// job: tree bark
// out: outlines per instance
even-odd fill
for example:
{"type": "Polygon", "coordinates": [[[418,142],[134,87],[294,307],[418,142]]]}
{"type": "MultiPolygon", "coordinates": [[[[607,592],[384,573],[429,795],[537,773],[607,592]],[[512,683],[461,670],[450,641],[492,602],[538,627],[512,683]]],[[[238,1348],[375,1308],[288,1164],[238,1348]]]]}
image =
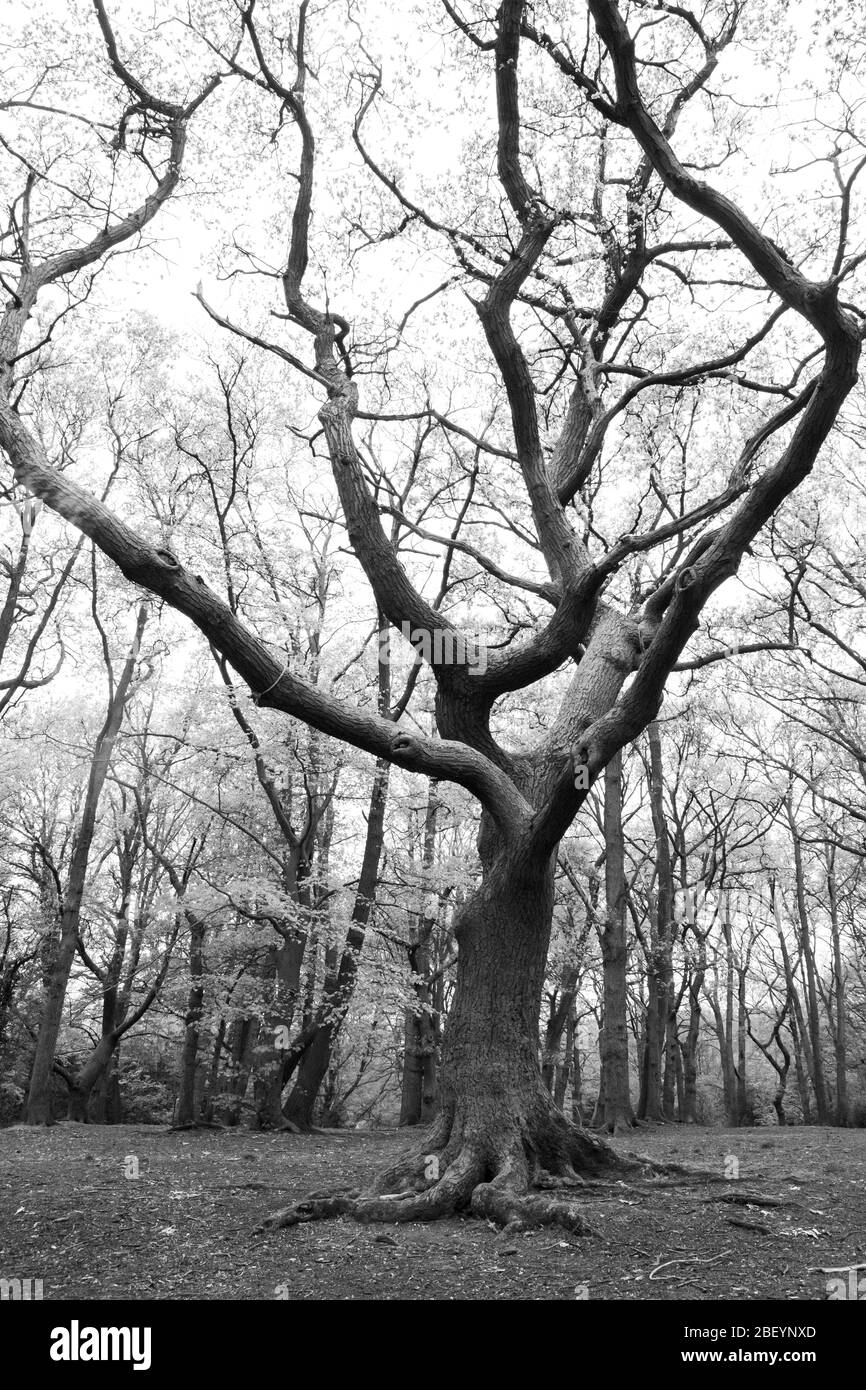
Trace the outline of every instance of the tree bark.
{"type": "Polygon", "coordinates": [[[595,1121],[604,1131],[614,1133],[633,1127],[635,1120],[630,1093],[627,1018],[627,981],[626,888],[622,818],[622,757],[618,752],[605,769],[604,798],[605,872],[606,914],[600,938],[603,973],[603,1005],[600,1056],[600,1089],[595,1121]]]}

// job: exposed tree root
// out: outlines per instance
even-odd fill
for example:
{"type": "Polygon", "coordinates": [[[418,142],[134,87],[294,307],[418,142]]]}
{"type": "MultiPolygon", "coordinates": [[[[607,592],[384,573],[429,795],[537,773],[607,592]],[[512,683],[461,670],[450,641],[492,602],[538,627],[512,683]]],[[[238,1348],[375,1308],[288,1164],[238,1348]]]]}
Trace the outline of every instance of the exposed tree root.
{"type": "MultiPolygon", "coordinates": [[[[474,1215],[502,1224],[512,1231],[547,1225],[559,1225],[575,1234],[590,1235],[598,1234],[573,1203],[565,1198],[529,1192],[529,1174],[524,1156],[520,1153],[513,1153],[492,1180],[476,1186],[472,1194],[471,1209],[474,1215]]],[[[583,1186],[577,1174],[569,1174],[558,1180],[571,1186],[583,1186]]]]}
{"type": "Polygon", "coordinates": [[[580,1235],[598,1235],[585,1213],[586,1200],[604,1193],[630,1191],[647,1195],[661,1188],[729,1181],[717,1173],[658,1163],[642,1155],[618,1155],[609,1145],[548,1107],[520,1123],[513,1119],[506,1133],[493,1138],[443,1116],[423,1137],[415,1129],[412,1142],[424,1141],[426,1147],[405,1152],[388,1168],[379,1173],[366,1189],[310,1193],[302,1200],[273,1213],[257,1230],[270,1230],[346,1215],[360,1222],[396,1224],[445,1218],[462,1211],[514,1230],[553,1225],[580,1235]]]}

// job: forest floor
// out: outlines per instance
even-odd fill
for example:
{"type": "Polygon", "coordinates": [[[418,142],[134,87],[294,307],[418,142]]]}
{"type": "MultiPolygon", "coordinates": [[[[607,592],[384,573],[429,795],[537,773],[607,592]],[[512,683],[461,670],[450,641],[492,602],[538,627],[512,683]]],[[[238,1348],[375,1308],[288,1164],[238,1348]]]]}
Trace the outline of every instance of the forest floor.
{"type": "Polygon", "coordinates": [[[42,1278],[45,1299],[417,1299],[421,1300],[630,1299],[816,1300],[826,1297],[827,1276],[812,1270],[866,1264],[866,1130],[800,1128],[737,1130],[667,1127],[642,1128],[616,1147],[725,1176],[738,1167],[737,1181],[666,1187],[650,1182],[586,1194],[579,1205],[599,1235],[579,1237],[551,1228],[513,1235],[471,1218],[396,1226],[364,1226],[342,1219],[254,1234],[266,1215],[317,1188],[359,1185],[412,1140],[406,1133],[356,1131],[302,1137],[231,1130],[171,1133],[149,1126],[85,1127],[62,1123],[47,1131],[17,1127],[0,1130],[0,1278],[42,1278]],[[752,1192],[783,1204],[761,1207],[741,1200],[752,1192]]]}

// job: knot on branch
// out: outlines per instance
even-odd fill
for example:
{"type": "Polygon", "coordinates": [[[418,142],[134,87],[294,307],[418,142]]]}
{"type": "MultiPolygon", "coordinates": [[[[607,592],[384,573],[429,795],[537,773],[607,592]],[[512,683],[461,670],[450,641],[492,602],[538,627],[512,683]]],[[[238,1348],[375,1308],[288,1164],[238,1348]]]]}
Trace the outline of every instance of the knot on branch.
{"type": "Polygon", "coordinates": [[[403,757],[411,757],[419,755],[422,750],[419,741],[408,733],[400,732],[393,737],[391,744],[391,755],[396,758],[403,757]]]}
{"type": "Polygon", "coordinates": [[[162,563],[168,568],[174,570],[181,568],[180,562],[172,552],[166,549],[156,549],[155,554],[162,563]]]}

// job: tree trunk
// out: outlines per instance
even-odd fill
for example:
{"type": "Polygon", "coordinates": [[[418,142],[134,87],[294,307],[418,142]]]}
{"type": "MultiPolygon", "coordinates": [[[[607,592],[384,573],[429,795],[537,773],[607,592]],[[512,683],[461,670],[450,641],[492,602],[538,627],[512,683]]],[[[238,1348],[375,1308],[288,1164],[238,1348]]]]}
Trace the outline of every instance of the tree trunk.
{"type": "Polygon", "coordinates": [[[139,609],[134,639],[94,749],[81,819],[73,850],[64,894],[60,928],[60,936],[48,976],[27,1104],[27,1124],[44,1125],[53,1123],[51,1098],[54,1058],[62,1021],[63,1008],[69,977],[78,939],[80,916],[91,846],[96,827],[97,810],[117,735],[121,726],[147,616],[147,608],[143,603],[139,609]]]}
{"type": "Polygon", "coordinates": [[[573,1067],[574,1044],[577,1019],[576,1007],[573,1002],[567,1018],[564,1058],[558,1067],[554,1088],[554,1101],[558,1108],[564,1113],[567,1090],[573,1067]]]}
{"type": "Polygon", "coordinates": [[[669,1025],[673,1003],[672,947],[674,888],[670,849],[663,797],[664,789],[660,732],[655,719],[647,727],[650,762],[649,788],[656,854],[656,902],[651,914],[651,942],[647,963],[648,989],[644,1096],[640,1119],[661,1120],[672,1118],[673,1074],[666,1088],[663,1073],[663,1061],[668,1049],[669,1025]]]}
{"type": "Polygon", "coordinates": [[[801,955],[805,971],[807,1023],[811,1057],[807,1054],[815,1098],[818,1125],[829,1124],[830,1112],[825,1079],[816,974],[806,896],[805,877],[800,836],[794,813],[792,796],[789,790],[785,805],[793,845],[797,912],[801,955]]]}
{"type": "Polygon", "coordinates": [[[110,1032],[102,1036],[91,1054],[70,1085],[68,1119],[82,1123],[87,1123],[90,1097],[94,1086],[103,1076],[110,1063],[117,1041],[117,1034],[110,1032]]]}
{"type": "Polygon", "coordinates": [[[541,866],[523,861],[517,848],[487,869],[481,888],[457,911],[455,934],[459,949],[455,995],[445,1034],[441,1074],[441,1111],[428,1143],[449,1165],[437,1196],[452,1206],[470,1198],[475,1213],[506,1220],[540,1168],[565,1177],[577,1170],[596,1170],[616,1161],[612,1151],[568,1121],[556,1107],[542,1079],[538,1056],[538,1025],[552,915],[553,861],[541,866]]]}
{"type": "Polygon", "coordinates": [[[260,1019],[256,1016],[235,1018],[230,1026],[229,1056],[218,1085],[218,1092],[230,1098],[219,1103],[218,1112],[230,1128],[239,1123],[242,1107],[246,1096],[253,1065],[254,1055],[260,1029],[260,1019]]]}
{"type": "Polygon", "coordinates": [[[122,1123],[123,1111],[117,1067],[120,1048],[116,1048],[96,1086],[92,1109],[94,1122],[98,1124],[115,1125],[122,1123]]]}
{"type": "Polygon", "coordinates": [[[735,1082],[731,1039],[729,1030],[718,999],[717,981],[710,996],[719,1050],[723,1089],[723,1100],[726,1124],[735,1126],[736,1122],[735,1082]]]}
{"type": "MultiPolygon", "coordinates": [[[[438,1100],[438,1059],[439,1031],[438,1016],[434,1009],[431,975],[431,942],[438,914],[444,900],[442,893],[431,895],[423,882],[424,905],[417,915],[417,925],[412,928],[408,952],[415,1006],[406,1008],[404,1018],[404,1050],[401,1089],[400,1126],[427,1123],[433,1118],[438,1100]]],[[[421,866],[423,875],[429,875],[435,863],[436,837],[439,806],[438,784],[431,778],[425,812],[421,866]]]]}
{"type": "Polygon", "coordinates": [[[578,967],[566,965],[562,970],[559,988],[553,995],[549,995],[550,1005],[545,1031],[542,1059],[542,1076],[545,1086],[552,1095],[555,1091],[557,1076],[561,1068],[562,1042],[573,1006],[578,977],[578,967]]]}
{"type": "Polygon", "coordinates": [[[705,961],[703,955],[703,941],[701,941],[702,957],[690,975],[688,987],[689,1001],[689,1020],[685,1039],[681,1044],[683,1064],[683,1095],[681,1119],[685,1124],[698,1124],[697,1107],[697,1052],[700,1034],[701,1017],[700,994],[705,976],[705,961]]]}
{"type": "Polygon", "coordinates": [[[834,1009],[831,1021],[836,1065],[836,1090],[835,1123],[843,1128],[849,1121],[847,1074],[847,1019],[846,974],[842,951],[835,866],[835,850],[829,849],[828,854],[827,885],[833,952],[834,1009]]]}
{"type": "Polygon", "coordinates": [[[600,1088],[595,1123],[607,1132],[616,1132],[633,1127],[635,1123],[630,1094],[627,1019],[627,971],[628,951],[626,929],[626,887],[622,822],[622,755],[618,752],[605,769],[604,818],[606,915],[600,938],[603,972],[603,1003],[600,1057],[600,1088]]]}
{"type": "Polygon", "coordinates": [[[306,935],[295,931],[286,924],[281,944],[273,946],[268,955],[265,977],[272,987],[273,993],[258,1033],[255,1049],[255,1076],[254,1091],[256,1111],[255,1122],[259,1129],[280,1128],[283,1122],[282,1106],[285,1060],[290,1044],[290,1038],[301,981],[301,971],[307,943],[306,935]]]}
{"type": "Polygon", "coordinates": [[[808,1041],[803,1024],[802,1010],[782,924],[779,896],[773,883],[772,888],[774,910],[786,985],[786,997],[790,1012],[790,1026],[799,1096],[804,1124],[812,1124],[812,1115],[809,1082],[811,1070],[807,1059],[804,1063],[804,1047],[808,1050],[808,1041]]]}
{"type": "Polygon", "coordinates": [[[410,966],[414,975],[413,988],[417,1001],[416,1007],[406,1009],[404,1015],[404,1055],[402,1077],[400,1125],[426,1124],[434,1117],[438,1100],[438,1065],[439,1031],[429,978],[430,968],[429,935],[410,950],[410,966]]]}
{"type": "Polygon", "coordinates": [[[384,824],[391,764],[378,759],[370,799],[364,853],[352,918],[338,968],[328,971],[322,1002],[318,1011],[318,1024],[313,1039],[303,1053],[297,1071],[297,1078],[283,1111],[284,1117],[304,1130],[310,1127],[317,1095],[328,1069],[332,1048],[348,1009],[356,981],[358,964],[377,887],[384,835],[384,824]]]}
{"type": "Polygon", "coordinates": [[[746,1002],[746,985],[747,969],[741,966],[737,972],[737,1036],[738,1042],[736,1076],[737,1125],[744,1125],[748,1119],[748,1107],[746,1077],[746,1027],[747,1023],[746,1002]]]}

